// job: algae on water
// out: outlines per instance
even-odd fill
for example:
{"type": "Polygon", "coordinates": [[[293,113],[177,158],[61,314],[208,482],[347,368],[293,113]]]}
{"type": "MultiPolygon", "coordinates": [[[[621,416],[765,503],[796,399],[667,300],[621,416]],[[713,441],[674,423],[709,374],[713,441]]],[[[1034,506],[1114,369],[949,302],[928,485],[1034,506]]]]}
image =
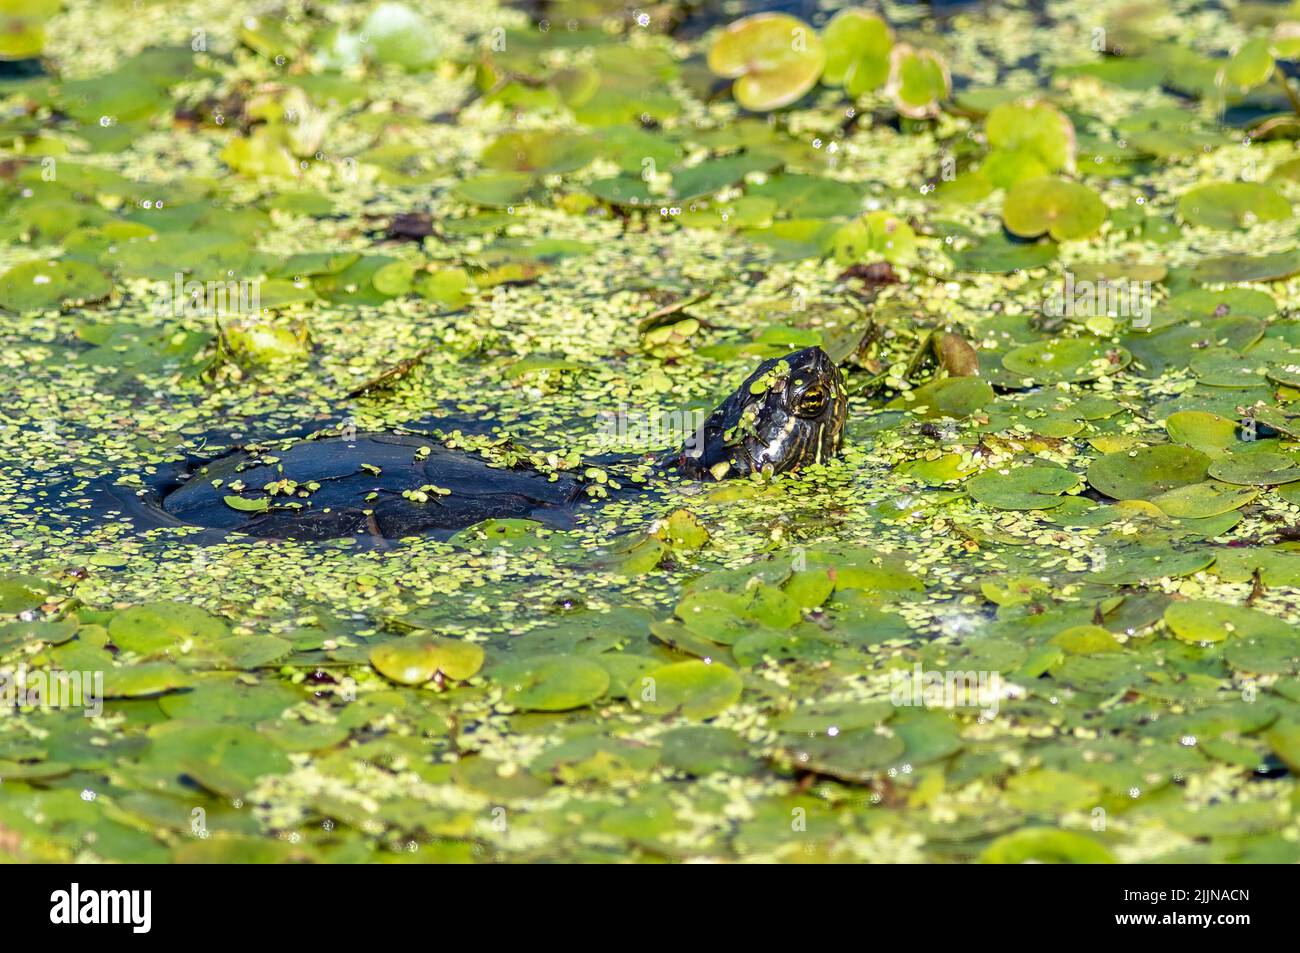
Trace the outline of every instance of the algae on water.
{"type": "Polygon", "coordinates": [[[0,378],[5,382],[0,432],[0,850],[16,861],[643,861],[1297,861],[1300,745],[1300,351],[1296,89],[1287,76],[1300,9],[1167,3],[829,6],[809,21],[761,6],[576,4],[540,20],[531,7],[435,0],[370,3],[72,0],[34,5],[0,40],[0,378]],[[176,464],[305,433],[413,431],[497,463],[632,485],[564,527],[512,519],[381,545],[197,539],[192,527],[141,524],[129,503],[176,464]],[[851,395],[844,449],[835,459],[770,479],[678,482],[615,460],[676,446],[759,362],[816,344],[840,362],[851,395]]]}

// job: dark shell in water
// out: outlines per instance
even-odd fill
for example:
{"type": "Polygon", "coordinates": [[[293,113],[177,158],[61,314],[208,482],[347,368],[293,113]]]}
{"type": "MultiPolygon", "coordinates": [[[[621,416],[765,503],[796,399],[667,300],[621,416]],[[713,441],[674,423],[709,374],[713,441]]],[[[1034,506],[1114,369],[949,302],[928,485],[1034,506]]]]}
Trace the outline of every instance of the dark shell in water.
{"type": "MultiPolygon", "coordinates": [[[[528,518],[558,526],[570,526],[574,506],[587,501],[583,480],[563,475],[553,477],[533,470],[495,468],[482,458],[415,435],[369,433],[347,437],[308,438],[281,444],[279,449],[254,449],[227,455],[191,471],[180,487],[162,497],[161,510],[182,523],[268,538],[318,540],[354,535],[388,539],[462,529],[490,518],[528,518]]],[[[656,467],[687,479],[716,480],[786,472],[830,459],[839,450],[847,409],[847,393],[839,370],[822,349],[811,347],[763,362],[682,447],[657,457],[656,467]]]]}
{"type": "Polygon", "coordinates": [[[412,435],[370,433],[348,438],[305,439],[282,449],[233,453],[201,466],[179,487],[162,498],[162,509],[184,523],[270,538],[316,540],[353,535],[393,538],[464,528],[489,518],[530,518],[565,526],[565,512],[584,498],[582,481],[562,476],[555,480],[535,471],[497,468],[470,452],[449,449],[432,440],[412,435]]]}

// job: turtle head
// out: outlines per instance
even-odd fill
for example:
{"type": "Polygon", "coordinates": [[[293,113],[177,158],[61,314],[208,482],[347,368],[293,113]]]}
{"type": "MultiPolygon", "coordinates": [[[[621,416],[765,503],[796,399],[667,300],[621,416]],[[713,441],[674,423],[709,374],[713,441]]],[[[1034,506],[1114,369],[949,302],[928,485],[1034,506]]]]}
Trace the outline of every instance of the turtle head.
{"type": "Polygon", "coordinates": [[[819,347],[811,347],[763,362],[705,421],[700,429],[674,457],[673,462],[686,476],[696,479],[722,479],[747,476],[755,472],[778,473],[790,471],[804,465],[826,461],[839,450],[846,416],[847,394],[842,374],[827,354],[819,347]]]}

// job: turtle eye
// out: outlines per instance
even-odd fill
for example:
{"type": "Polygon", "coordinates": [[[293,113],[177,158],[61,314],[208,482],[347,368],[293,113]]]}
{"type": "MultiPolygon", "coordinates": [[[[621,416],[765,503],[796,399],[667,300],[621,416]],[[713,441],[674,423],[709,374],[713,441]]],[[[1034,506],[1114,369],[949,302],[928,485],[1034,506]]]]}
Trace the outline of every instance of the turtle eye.
{"type": "Polygon", "coordinates": [[[826,407],[827,397],[825,390],[819,386],[812,386],[805,391],[798,397],[794,410],[800,416],[813,417],[822,413],[826,407]]]}

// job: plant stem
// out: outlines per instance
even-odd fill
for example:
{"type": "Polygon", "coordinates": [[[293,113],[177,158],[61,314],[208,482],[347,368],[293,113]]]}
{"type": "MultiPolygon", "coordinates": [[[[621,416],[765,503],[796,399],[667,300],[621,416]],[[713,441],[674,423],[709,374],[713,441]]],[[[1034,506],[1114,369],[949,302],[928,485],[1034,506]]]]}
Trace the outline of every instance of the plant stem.
{"type": "Polygon", "coordinates": [[[1281,86],[1287,97],[1293,111],[1300,117],[1300,98],[1292,88],[1283,71],[1276,66],[1274,72],[1274,77],[1281,86]]]}

